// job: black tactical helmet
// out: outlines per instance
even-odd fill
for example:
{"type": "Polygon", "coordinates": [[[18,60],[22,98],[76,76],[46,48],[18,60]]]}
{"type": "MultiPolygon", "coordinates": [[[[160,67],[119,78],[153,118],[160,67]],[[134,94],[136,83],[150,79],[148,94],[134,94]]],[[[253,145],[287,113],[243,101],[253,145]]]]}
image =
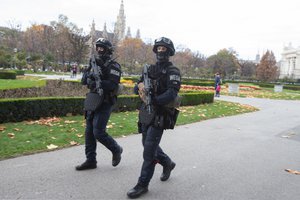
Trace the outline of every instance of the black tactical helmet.
{"type": "Polygon", "coordinates": [[[101,47],[105,48],[105,50],[109,53],[107,54],[112,54],[113,50],[113,46],[112,46],[111,42],[104,38],[98,38],[96,42],[96,47],[101,47]]]}
{"type": "Polygon", "coordinates": [[[156,53],[157,53],[157,47],[160,46],[164,46],[168,49],[170,53],[169,55],[172,56],[175,54],[175,49],[172,41],[168,38],[164,37],[159,37],[161,38],[155,39],[153,48],[153,52],[156,53]]]}

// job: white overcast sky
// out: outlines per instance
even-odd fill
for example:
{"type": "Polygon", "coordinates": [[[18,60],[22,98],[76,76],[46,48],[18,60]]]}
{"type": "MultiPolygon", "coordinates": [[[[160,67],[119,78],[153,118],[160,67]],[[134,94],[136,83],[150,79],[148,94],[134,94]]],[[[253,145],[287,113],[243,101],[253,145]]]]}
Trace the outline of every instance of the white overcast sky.
{"type": "MultiPolygon", "coordinates": [[[[300,0],[124,0],[124,4],[126,19],[126,26],[131,28],[132,36],[135,36],[137,29],[140,29],[141,36],[144,41],[149,41],[161,36],[166,36],[173,40],[175,46],[183,46],[190,49],[194,52],[198,51],[206,56],[209,56],[216,53],[221,49],[226,48],[232,48],[239,54],[239,58],[254,60],[257,53],[261,54],[267,50],[272,50],[278,62],[281,58],[281,54],[284,46],[287,46],[290,42],[295,47],[300,47],[300,0]]],[[[120,8],[121,0],[0,0],[0,26],[5,26],[9,27],[10,24],[21,24],[23,31],[33,23],[42,24],[50,24],[50,21],[57,21],[60,13],[68,17],[70,22],[74,23],[79,27],[84,29],[86,33],[89,32],[93,18],[95,21],[97,30],[103,30],[104,23],[106,22],[108,30],[112,31],[120,8]]]]}

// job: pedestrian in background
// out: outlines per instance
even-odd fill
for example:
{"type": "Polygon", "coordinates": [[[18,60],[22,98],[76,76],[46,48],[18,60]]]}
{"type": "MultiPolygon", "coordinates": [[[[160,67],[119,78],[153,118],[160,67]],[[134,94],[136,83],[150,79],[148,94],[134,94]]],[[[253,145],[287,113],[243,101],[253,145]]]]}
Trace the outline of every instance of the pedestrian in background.
{"type": "Polygon", "coordinates": [[[219,73],[217,72],[215,75],[215,86],[214,84],[215,88],[215,95],[216,97],[220,97],[221,83],[221,78],[219,73]]]}

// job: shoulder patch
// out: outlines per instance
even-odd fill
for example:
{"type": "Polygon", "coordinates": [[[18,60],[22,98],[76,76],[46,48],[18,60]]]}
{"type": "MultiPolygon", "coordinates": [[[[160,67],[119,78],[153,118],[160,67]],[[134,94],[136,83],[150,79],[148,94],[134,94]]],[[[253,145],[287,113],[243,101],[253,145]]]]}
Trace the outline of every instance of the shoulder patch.
{"type": "Polygon", "coordinates": [[[170,75],[169,78],[170,76],[170,81],[180,81],[180,76],[178,75],[170,75]]]}
{"type": "Polygon", "coordinates": [[[111,74],[118,76],[121,76],[121,72],[114,69],[111,69],[110,71],[110,75],[111,74]]]}

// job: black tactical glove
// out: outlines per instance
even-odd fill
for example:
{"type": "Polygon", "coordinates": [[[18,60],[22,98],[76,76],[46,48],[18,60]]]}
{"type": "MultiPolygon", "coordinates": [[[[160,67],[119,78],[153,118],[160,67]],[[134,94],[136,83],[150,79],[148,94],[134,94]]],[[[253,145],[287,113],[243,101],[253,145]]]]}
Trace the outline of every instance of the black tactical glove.
{"type": "Polygon", "coordinates": [[[85,73],[90,71],[92,67],[90,64],[88,67],[85,67],[84,72],[85,73]]]}

